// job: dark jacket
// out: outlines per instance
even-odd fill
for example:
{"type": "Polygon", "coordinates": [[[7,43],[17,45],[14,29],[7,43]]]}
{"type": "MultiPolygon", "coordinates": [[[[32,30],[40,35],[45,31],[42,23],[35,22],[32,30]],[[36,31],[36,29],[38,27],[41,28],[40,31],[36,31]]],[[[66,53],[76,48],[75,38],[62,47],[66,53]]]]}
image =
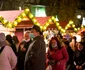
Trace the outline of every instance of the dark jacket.
{"type": "Polygon", "coordinates": [[[32,41],[33,40],[31,40],[27,42],[25,41],[21,42],[20,45],[22,45],[23,43],[25,50],[26,48],[26,51],[22,51],[20,48],[20,47],[19,45],[18,56],[18,63],[17,64],[18,70],[24,70],[24,65],[25,55],[29,46],[32,41]]]}
{"type": "MultiPolygon", "coordinates": [[[[45,58],[46,60],[45,53],[46,50],[45,49],[45,44],[44,39],[40,36],[36,36],[38,37],[35,37],[33,41],[35,41],[32,46],[32,47],[27,55],[28,58],[26,62],[25,63],[25,70],[45,70],[45,58]]],[[[27,52],[28,52],[28,51],[27,50],[27,52]]]]}
{"type": "Polygon", "coordinates": [[[76,50],[74,54],[74,61],[76,64],[77,65],[84,67],[82,68],[85,69],[85,51],[84,50],[80,51],[76,50]]]}

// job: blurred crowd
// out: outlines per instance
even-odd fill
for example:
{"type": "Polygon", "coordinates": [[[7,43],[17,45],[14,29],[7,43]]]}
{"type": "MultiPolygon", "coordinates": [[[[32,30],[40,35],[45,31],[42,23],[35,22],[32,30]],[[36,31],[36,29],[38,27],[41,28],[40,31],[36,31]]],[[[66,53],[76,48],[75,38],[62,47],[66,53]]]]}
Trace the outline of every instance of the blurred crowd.
{"type": "MultiPolygon", "coordinates": [[[[17,36],[6,35],[6,37],[4,33],[0,33],[0,70],[84,70],[85,68],[85,33],[83,32],[81,36],[81,41],[79,42],[77,42],[77,38],[76,36],[66,37],[62,36],[61,33],[57,33],[55,36],[55,34],[51,36],[48,36],[50,37],[48,43],[43,41],[45,41],[45,39],[41,31],[40,32],[40,27],[39,27],[35,25],[34,26],[31,30],[30,30],[26,32],[25,32],[23,40],[20,43],[19,41],[17,37],[17,36]]],[[[46,39],[48,39],[48,37],[47,35],[46,39]]],[[[49,35],[48,32],[47,34],[49,35]]]]}

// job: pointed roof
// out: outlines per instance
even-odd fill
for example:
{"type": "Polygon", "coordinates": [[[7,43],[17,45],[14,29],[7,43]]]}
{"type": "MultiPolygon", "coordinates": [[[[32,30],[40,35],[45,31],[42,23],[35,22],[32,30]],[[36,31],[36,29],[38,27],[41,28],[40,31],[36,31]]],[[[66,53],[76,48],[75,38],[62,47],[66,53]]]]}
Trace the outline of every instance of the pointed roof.
{"type": "Polygon", "coordinates": [[[11,22],[12,22],[25,10],[11,10],[9,11],[0,11],[0,15],[5,19],[11,22]]]}

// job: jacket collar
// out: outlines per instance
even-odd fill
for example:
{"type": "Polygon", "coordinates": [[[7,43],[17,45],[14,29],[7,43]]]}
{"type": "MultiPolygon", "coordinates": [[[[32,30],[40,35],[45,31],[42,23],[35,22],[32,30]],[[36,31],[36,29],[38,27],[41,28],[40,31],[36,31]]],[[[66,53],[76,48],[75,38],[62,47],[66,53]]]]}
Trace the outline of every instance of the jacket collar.
{"type": "Polygon", "coordinates": [[[37,36],[33,39],[36,40],[38,39],[41,38],[41,36],[37,36]]]}

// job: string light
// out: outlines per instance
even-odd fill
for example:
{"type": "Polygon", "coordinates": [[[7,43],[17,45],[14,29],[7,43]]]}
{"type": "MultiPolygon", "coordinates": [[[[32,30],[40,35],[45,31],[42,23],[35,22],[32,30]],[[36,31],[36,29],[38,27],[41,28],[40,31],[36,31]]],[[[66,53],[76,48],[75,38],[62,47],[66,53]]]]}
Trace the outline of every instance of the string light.
{"type": "MultiPolygon", "coordinates": [[[[72,27],[74,28],[75,31],[79,30],[80,28],[77,29],[77,28],[75,28],[75,25],[73,23],[75,23],[71,19],[65,28],[65,29],[64,29],[60,26],[60,24],[58,23],[58,21],[56,21],[56,18],[53,16],[49,20],[47,20],[47,22],[43,26],[40,25],[40,23],[38,23],[34,16],[31,14],[29,9],[25,9],[23,13],[21,13],[21,15],[19,15],[17,19],[14,22],[10,22],[4,19],[0,14],[0,20],[2,24],[4,24],[4,26],[8,27],[9,28],[17,26],[19,22],[21,22],[23,17],[24,18],[26,16],[29,18],[33,21],[33,23],[37,25],[40,26],[40,28],[45,30],[47,28],[47,26],[49,26],[50,22],[52,22],[53,21],[56,25],[58,27],[58,29],[60,29],[62,32],[65,32],[66,29],[68,29],[68,27],[70,27],[72,25],[72,27]],[[7,24],[5,25],[5,24],[7,24]]],[[[82,25],[81,27],[83,27],[82,25]]]]}

